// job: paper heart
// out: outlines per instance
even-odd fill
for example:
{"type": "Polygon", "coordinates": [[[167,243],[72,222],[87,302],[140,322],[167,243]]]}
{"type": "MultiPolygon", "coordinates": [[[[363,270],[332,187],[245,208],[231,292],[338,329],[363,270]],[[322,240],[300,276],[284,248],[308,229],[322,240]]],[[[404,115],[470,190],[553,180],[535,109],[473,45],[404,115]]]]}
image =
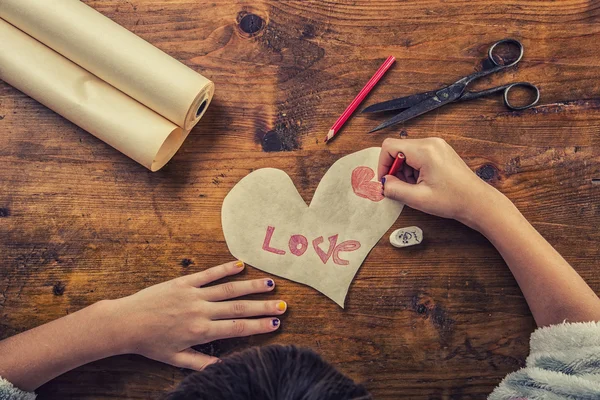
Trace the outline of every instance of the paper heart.
{"type": "Polygon", "coordinates": [[[371,181],[375,176],[375,172],[371,168],[363,166],[358,166],[352,171],[351,182],[352,187],[355,194],[361,197],[366,198],[372,201],[380,201],[384,199],[382,192],[382,183],[371,181]]]}
{"type": "Polygon", "coordinates": [[[377,196],[375,186],[380,184],[371,180],[375,175],[380,148],[370,148],[343,157],[332,165],[319,184],[309,207],[302,198],[288,175],[281,170],[269,168],[257,170],[244,177],[230,192],[224,200],[222,208],[222,224],[227,245],[233,256],[263,271],[308,285],[323,293],[342,307],[349,287],[360,266],[372,248],[392,225],[402,211],[403,205],[395,201],[377,196]]]}

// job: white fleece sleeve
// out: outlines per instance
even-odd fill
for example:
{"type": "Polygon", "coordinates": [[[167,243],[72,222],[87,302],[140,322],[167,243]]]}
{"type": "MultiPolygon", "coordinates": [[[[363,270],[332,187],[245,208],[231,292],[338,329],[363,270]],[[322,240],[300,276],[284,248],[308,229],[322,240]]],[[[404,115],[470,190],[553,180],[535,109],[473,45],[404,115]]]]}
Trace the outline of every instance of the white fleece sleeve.
{"type": "Polygon", "coordinates": [[[17,388],[10,382],[0,376],[0,400],[33,400],[36,398],[36,394],[32,392],[26,392],[21,390],[17,388]]]}
{"type": "Polygon", "coordinates": [[[487,400],[531,400],[546,399],[550,400],[561,399],[600,399],[600,322],[566,323],[540,328],[533,332],[530,339],[530,354],[526,361],[526,366],[518,371],[507,375],[497,388],[493,391],[487,400]]]}

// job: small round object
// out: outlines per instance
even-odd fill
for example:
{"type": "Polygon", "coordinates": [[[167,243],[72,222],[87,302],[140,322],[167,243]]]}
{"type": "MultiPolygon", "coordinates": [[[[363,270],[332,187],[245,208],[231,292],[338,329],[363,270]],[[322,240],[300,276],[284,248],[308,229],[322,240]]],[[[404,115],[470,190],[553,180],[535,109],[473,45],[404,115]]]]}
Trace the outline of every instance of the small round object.
{"type": "Polygon", "coordinates": [[[400,248],[412,246],[416,245],[421,243],[423,239],[423,233],[420,227],[412,226],[410,227],[402,228],[394,231],[390,236],[390,243],[395,247],[400,248]]]}
{"type": "Polygon", "coordinates": [[[503,39],[498,41],[491,46],[488,51],[488,56],[492,63],[497,66],[510,67],[516,65],[522,58],[524,53],[524,49],[522,44],[518,40],[510,38],[506,38],[508,39],[503,39]],[[498,63],[494,58],[493,53],[497,46],[504,43],[516,45],[519,49],[519,56],[515,60],[508,64],[503,65],[498,63]]]}
{"type": "Polygon", "coordinates": [[[537,104],[540,98],[540,92],[538,88],[534,85],[530,83],[526,82],[519,82],[509,85],[504,91],[504,102],[507,108],[514,110],[522,110],[527,109],[537,104]],[[534,99],[529,103],[525,105],[521,106],[515,106],[510,103],[509,98],[509,91],[515,87],[521,87],[525,88],[529,90],[533,90],[535,94],[534,99]]]}

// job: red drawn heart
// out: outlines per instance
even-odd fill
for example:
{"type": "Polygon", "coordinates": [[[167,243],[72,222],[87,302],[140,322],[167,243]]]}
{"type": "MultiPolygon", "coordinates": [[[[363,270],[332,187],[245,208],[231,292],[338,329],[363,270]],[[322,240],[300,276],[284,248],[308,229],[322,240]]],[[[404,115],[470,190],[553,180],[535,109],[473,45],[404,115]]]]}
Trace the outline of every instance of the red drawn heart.
{"type": "Polygon", "coordinates": [[[352,187],[355,194],[360,197],[368,199],[377,203],[385,198],[382,193],[383,189],[381,182],[371,180],[375,177],[375,173],[371,168],[364,166],[359,166],[354,169],[352,173],[351,180],[352,187]]]}

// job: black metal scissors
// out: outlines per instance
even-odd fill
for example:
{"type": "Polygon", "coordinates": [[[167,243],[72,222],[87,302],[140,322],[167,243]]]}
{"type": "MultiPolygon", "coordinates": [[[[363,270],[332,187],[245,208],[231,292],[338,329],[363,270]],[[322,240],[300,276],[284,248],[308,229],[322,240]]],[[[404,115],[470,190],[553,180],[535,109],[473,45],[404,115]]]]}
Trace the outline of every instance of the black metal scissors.
{"type": "Polygon", "coordinates": [[[524,51],[523,46],[518,40],[509,38],[498,41],[491,46],[488,51],[488,57],[491,67],[474,73],[459,80],[453,84],[441,89],[395,99],[375,104],[366,108],[361,112],[370,113],[406,109],[394,117],[386,121],[369,132],[373,132],[404,122],[449,103],[475,99],[504,91],[504,104],[511,110],[521,110],[529,108],[536,104],[539,100],[540,95],[539,90],[535,85],[527,82],[518,82],[500,86],[477,92],[466,91],[467,86],[473,81],[480,78],[516,65],[522,59],[524,51]],[[494,50],[501,44],[517,45],[519,52],[518,57],[506,64],[499,64],[494,57],[494,50]],[[527,105],[515,106],[509,102],[509,92],[516,87],[520,87],[533,92],[532,100],[527,105]]]}

